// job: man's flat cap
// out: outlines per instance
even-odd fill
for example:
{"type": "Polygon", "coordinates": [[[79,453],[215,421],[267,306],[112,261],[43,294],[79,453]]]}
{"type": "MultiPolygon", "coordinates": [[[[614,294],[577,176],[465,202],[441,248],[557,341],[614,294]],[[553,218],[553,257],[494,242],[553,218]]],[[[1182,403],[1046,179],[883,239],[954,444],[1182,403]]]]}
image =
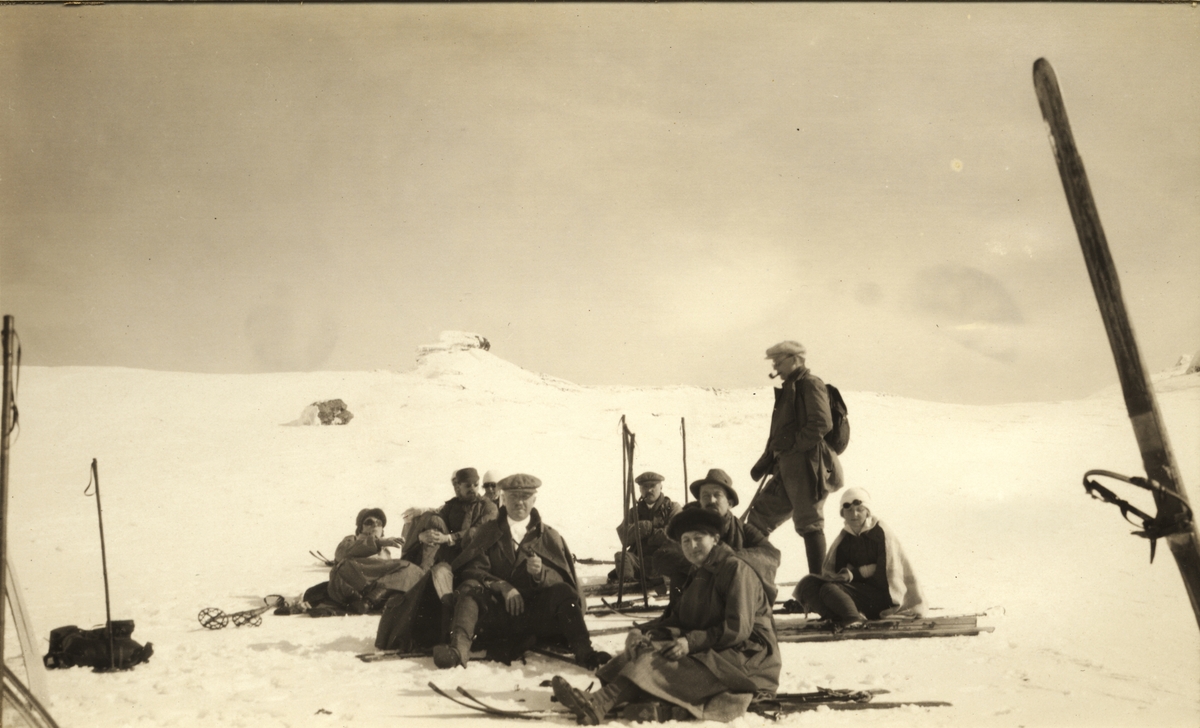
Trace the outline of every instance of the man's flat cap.
{"type": "Polygon", "coordinates": [[[806,349],[802,344],[796,341],[788,340],[779,343],[771,347],[766,350],[766,359],[772,359],[795,355],[805,359],[806,355],[806,349]]]}
{"type": "Polygon", "coordinates": [[[535,492],[541,485],[540,479],[532,475],[519,473],[504,478],[497,483],[498,489],[502,491],[526,492],[531,493],[535,492]]]}
{"type": "Polygon", "coordinates": [[[491,484],[496,484],[500,478],[497,470],[493,469],[485,472],[482,478],[482,482],[484,485],[491,484]]]}
{"type": "Polygon", "coordinates": [[[665,480],[664,476],[654,472],[647,471],[639,475],[634,481],[639,485],[651,485],[662,482],[665,480]]]}

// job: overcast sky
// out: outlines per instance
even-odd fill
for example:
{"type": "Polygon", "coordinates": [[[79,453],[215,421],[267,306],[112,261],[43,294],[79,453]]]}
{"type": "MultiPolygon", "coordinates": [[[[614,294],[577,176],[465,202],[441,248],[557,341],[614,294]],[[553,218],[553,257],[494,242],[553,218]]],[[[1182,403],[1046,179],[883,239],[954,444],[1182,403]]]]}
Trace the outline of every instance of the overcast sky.
{"type": "Polygon", "coordinates": [[[1056,71],[1149,370],[1163,370],[1200,345],[1200,13],[1188,5],[382,5],[169,5],[0,7],[0,308],[15,316],[26,364],[117,366],[207,372],[411,369],[416,348],[449,328],[484,334],[509,362],[584,384],[755,386],[767,383],[763,349],[784,338],[803,341],[814,372],[843,388],[970,403],[1076,398],[1116,383],[1115,371],[1033,90],[1030,68],[1043,55],[1056,71]]]}

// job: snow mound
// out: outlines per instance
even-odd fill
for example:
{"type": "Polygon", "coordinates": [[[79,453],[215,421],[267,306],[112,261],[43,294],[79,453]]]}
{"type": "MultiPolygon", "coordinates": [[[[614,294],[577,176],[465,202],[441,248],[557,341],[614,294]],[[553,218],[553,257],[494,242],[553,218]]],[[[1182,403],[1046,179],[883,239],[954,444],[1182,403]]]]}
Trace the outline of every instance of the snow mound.
{"type": "Polygon", "coordinates": [[[490,353],[490,343],[486,337],[474,333],[457,331],[445,331],[440,334],[438,343],[418,346],[416,376],[439,381],[466,389],[478,389],[495,392],[508,391],[533,386],[539,387],[548,386],[565,391],[583,391],[579,385],[549,375],[531,372],[490,353]]]}
{"type": "MultiPolygon", "coordinates": [[[[1174,365],[1169,369],[1150,374],[1150,380],[1155,392],[1162,393],[1200,387],[1200,350],[1192,354],[1182,354],[1174,365]]],[[[1115,396],[1121,395],[1121,388],[1119,383],[1109,385],[1091,395],[1088,399],[1115,396]]]]}

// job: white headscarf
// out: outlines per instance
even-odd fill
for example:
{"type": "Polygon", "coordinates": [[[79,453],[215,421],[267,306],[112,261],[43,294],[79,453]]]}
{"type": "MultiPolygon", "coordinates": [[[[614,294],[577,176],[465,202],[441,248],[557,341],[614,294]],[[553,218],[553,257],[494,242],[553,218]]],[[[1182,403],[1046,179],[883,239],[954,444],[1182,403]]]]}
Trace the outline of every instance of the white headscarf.
{"type": "Polygon", "coordinates": [[[874,528],[878,521],[873,511],[873,506],[869,492],[862,488],[858,487],[851,487],[846,489],[841,493],[840,504],[842,506],[855,500],[859,500],[868,510],[868,514],[861,528],[856,531],[852,529],[848,524],[843,529],[854,535],[859,535],[874,528]]]}

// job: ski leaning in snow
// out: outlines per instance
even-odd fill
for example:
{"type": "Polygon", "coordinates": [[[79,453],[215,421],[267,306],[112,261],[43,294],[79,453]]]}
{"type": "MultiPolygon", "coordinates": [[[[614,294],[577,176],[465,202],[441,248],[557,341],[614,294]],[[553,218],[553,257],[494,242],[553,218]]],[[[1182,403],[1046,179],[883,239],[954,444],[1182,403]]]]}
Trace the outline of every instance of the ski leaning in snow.
{"type": "Polygon", "coordinates": [[[1149,481],[1158,487],[1152,490],[1158,513],[1141,535],[1150,539],[1165,538],[1178,566],[1197,622],[1200,626],[1200,537],[1185,490],[1178,478],[1179,469],[1174,457],[1149,377],[1146,372],[1125,306],[1118,278],[1082,161],[1073,137],[1055,74],[1048,61],[1041,57],[1033,65],[1033,78],[1039,105],[1050,132],[1052,148],[1093,288],[1112,350],[1126,406],[1149,481]]]}

